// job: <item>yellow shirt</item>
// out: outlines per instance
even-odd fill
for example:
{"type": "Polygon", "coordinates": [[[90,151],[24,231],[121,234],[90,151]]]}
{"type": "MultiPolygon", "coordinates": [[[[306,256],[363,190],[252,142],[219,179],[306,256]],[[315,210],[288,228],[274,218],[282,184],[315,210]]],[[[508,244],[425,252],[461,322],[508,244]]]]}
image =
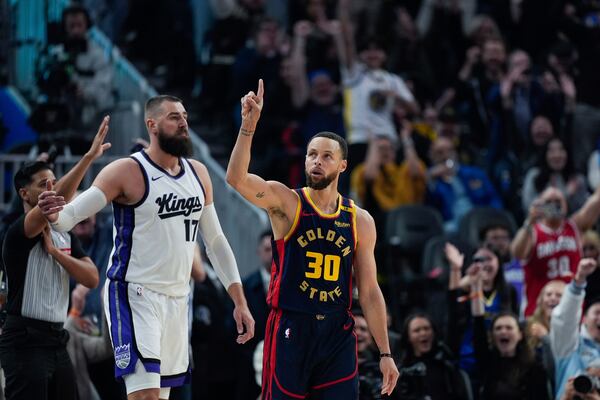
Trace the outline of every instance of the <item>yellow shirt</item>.
{"type": "MultiPolygon", "coordinates": [[[[384,211],[388,211],[402,205],[423,203],[426,188],[425,171],[426,169],[425,164],[421,162],[420,166],[423,172],[422,177],[411,177],[407,163],[403,162],[402,164],[389,163],[383,166],[383,170],[378,175],[372,183],[372,190],[373,196],[380,208],[384,211]]],[[[351,175],[351,189],[358,196],[358,200],[363,204],[365,203],[367,187],[364,178],[365,163],[360,163],[353,171],[351,175]]]]}

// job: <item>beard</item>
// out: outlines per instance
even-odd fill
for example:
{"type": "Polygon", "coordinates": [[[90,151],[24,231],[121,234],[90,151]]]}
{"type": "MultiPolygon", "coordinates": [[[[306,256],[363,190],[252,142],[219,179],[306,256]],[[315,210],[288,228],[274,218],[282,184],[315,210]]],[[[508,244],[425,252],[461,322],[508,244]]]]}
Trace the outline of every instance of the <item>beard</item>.
{"type": "Polygon", "coordinates": [[[164,131],[159,129],[158,134],[158,139],[159,147],[166,153],[176,157],[190,157],[193,153],[193,148],[191,140],[189,136],[187,137],[179,136],[187,131],[184,129],[178,129],[175,135],[171,136],[165,134],[164,131]]]}
{"type": "Polygon", "coordinates": [[[317,181],[313,180],[308,172],[307,174],[306,172],[306,185],[310,188],[316,190],[322,190],[328,187],[331,182],[336,178],[337,174],[333,173],[327,176],[324,176],[321,180],[317,181]]]}

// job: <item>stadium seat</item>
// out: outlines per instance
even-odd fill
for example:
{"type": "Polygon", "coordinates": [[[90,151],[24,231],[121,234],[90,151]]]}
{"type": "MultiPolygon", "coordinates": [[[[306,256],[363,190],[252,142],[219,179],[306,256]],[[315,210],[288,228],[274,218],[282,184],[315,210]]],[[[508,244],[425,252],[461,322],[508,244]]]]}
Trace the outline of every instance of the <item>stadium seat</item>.
{"type": "Polygon", "coordinates": [[[475,247],[479,245],[480,238],[479,237],[481,230],[487,226],[494,224],[501,224],[508,227],[512,236],[516,232],[517,226],[513,216],[508,212],[504,210],[488,207],[475,207],[462,217],[459,223],[459,227],[458,231],[459,235],[463,240],[468,242],[471,246],[475,247]]]}
{"type": "Polygon", "coordinates": [[[443,220],[439,212],[435,209],[431,207],[422,205],[409,205],[399,207],[389,212],[386,219],[385,239],[387,244],[396,248],[402,253],[413,255],[420,255],[428,239],[439,234],[443,233],[443,220]]]}
{"type": "Polygon", "coordinates": [[[421,271],[421,260],[422,252],[426,242],[432,237],[443,234],[443,221],[439,212],[433,208],[421,205],[410,205],[397,208],[389,212],[386,218],[386,223],[384,239],[385,255],[384,270],[384,277],[390,302],[390,309],[394,321],[401,322],[403,317],[415,306],[424,306],[423,279],[421,271]]]}
{"type": "Polygon", "coordinates": [[[444,234],[430,238],[425,245],[423,252],[422,263],[422,271],[425,282],[425,288],[427,303],[425,307],[438,327],[445,327],[447,314],[447,295],[449,279],[449,264],[443,250],[447,241],[456,246],[461,253],[465,255],[464,266],[469,265],[471,256],[475,249],[472,245],[455,234],[444,234]]]}

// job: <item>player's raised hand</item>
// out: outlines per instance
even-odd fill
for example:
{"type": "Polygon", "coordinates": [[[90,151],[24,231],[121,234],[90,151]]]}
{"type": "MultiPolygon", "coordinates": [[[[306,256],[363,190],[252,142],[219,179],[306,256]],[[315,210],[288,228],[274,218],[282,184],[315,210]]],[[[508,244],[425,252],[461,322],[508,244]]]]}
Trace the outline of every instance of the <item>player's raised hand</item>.
{"type": "Polygon", "coordinates": [[[242,306],[236,306],[233,313],[234,319],[235,320],[238,334],[236,341],[239,344],[244,344],[254,336],[255,322],[246,304],[242,306]]]}
{"type": "Polygon", "coordinates": [[[250,91],[250,92],[241,98],[241,111],[242,121],[250,123],[254,125],[258,122],[263,107],[264,101],[263,99],[264,95],[264,84],[262,79],[259,79],[257,92],[250,91]]]}
{"type": "Polygon", "coordinates": [[[382,357],[380,361],[380,369],[382,373],[383,377],[382,387],[381,392],[382,395],[390,395],[394,389],[397,383],[399,376],[399,372],[394,361],[392,357],[382,357]]]}
{"type": "Polygon", "coordinates": [[[111,143],[104,143],[108,132],[109,126],[110,116],[105,116],[102,121],[94,138],[89,150],[86,154],[94,160],[102,156],[103,153],[111,147],[111,143]]]}
{"type": "Polygon", "coordinates": [[[38,206],[47,220],[51,222],[55,222],[58,218],[58,214],[63,208],[66,203],[63,196],[58,196],[56,192],[53,189],[53,185],[51,180],[46,180],[46,190],[39,195],[38,200],[38,206]]]}

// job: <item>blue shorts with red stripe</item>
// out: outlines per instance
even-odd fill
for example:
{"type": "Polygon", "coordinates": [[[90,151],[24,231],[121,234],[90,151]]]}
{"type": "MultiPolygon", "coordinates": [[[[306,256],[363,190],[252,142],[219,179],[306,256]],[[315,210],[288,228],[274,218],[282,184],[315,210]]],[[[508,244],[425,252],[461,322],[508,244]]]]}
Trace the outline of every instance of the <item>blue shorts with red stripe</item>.
{"type": "Polygon", "coordinates": [[[263,355],[262,400],[301,399],[336,399],[353,400],[358,398],[357,340],[353,331],[354,319],[351,313],[347,311],[334,314],[305,314],[272,309],[267,323],[263,355]]]}

